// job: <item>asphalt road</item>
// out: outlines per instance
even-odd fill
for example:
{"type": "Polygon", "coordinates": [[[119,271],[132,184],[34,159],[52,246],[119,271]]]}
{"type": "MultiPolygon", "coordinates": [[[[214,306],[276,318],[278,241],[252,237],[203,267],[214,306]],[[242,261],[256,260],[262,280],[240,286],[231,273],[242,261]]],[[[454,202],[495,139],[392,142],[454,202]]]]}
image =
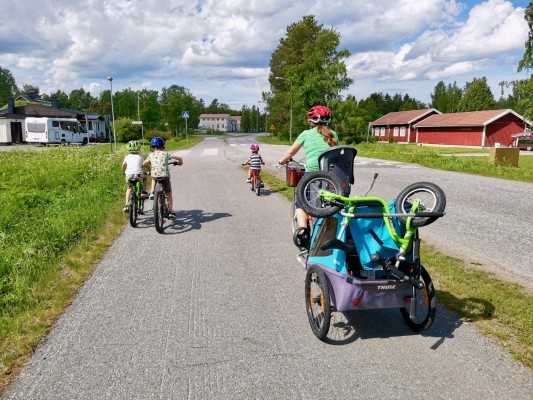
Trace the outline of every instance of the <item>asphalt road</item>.
{"type": "MultiPolygon", "coordinates": [[[[239,167],[248,155],[249,138],[236,138],[227,140],[209,139],[183,154],[185,165],[172,168],[172,182],[178,219],[161,235],[154,230],[149,211],[138,228],[126,227],[45,341],[22,371],[3,399],[311,399],[334,398],[387,399],[533,399],[533,373],[514,362],[507,352],[444,309],[439,307],[436,322],[424,334],[412,334],[397,310],[360,311],[344,315],[336,313],[326,343],[316,339],[309,328],[304,305],[304,272],[295,259],[296,249],[290,240],[289,203],[285,198],[266,189],[258,198],[244,182],[247,173],[239,167]]],[[[380,177],[372,193],[386,196],[411,175],[431,180],[426,169],[380,166],[380,177]]],[[[443,172],[436,181],[447,191],[457,186],[465,193],[475,193],[462,178],[447,178],[443,172]]],[[[263,145],[261,151],[267,162],[275,162],[287,147],[263,145]]],[[[430,227],[444,226],[463,203],[448,194],[450,207],[446,217],[430,227]]],[[[357,172],[363,188],[367,186],[372,167],[359,165],[357,172]]],[[[466,211],[483,208],[472,203],[466,211]]],[[[473,200],[465,194],[464,201],[473,200]]]]}

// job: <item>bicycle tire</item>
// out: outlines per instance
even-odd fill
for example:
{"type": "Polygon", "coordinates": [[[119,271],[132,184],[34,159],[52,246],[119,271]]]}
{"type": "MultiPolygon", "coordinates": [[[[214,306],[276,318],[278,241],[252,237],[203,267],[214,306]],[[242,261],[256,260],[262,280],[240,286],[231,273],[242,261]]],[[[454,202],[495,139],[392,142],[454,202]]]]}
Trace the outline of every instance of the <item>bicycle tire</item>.
{"type": "Polygon", "coordinates": [[[313,217],[322,218],[333,215],[342,209],[342,205],[322,203],[318,197],[318,190],[324,189],[339,195],[343,195],[344,191],[342,184],[339,178],[331,173],[324,171],[316,171],[314,172],[306,173],[300,181],[297,187],[297,196],[299,205],[305,212],[313,217]]]}
{"type": "Polygon", "coordinates": [[[154,222],[156,230],[159,234],[163,232],[164,218],[164,194],[162,190],[160,190],[155,192],[154,199],[154,222]]]}
{"type": "Polygon", "coordinates": [[[305,297],[307,314],[312,331],[318,339],[323,340],[329,331],[331,316],[331,302],[329,292],[329,287],[325,273],[317,265],[312,265],[308,270],[306,274],[305,287],[305,297]]]}
{"type": "Polygon", "coordinates": [[[258,197],[259,195],[260,197],[261,187],[261,179],[260,177],[256,177],[255,182],[255,191],[258,197]]]}
{"type": "MultiPolygon", "coordinates": [[[[403,189],[398,195],[396,199],[396,207],[399,213],[409,213],[410,211],[413,200],[422,197],[421,200],[425,200],[427,202],[421,201],[421,207],[420,211],[433,212],[444,212],[446,205],[446,198],[443,190],[435,184],[430,182],[419,182],[410,185],[403,189]]],[[[411,227],[419,227],[426,226],[436,221],[439,217],[413,217],[411,221],[411,227]]],[[[408,218],[409,217],[397,217],[401,222],[406,223],[408,218]]]]}
{"type": "Polygon", "coordinates": [[[435,293],[435,289],[429,274],[425,268],[421,265],[421,272],[420,277],[423,284],[422,289],[418,289],[417,298],[417,312],[414,320],[410,318],[409,308],[401,308],[400,311],[405,321],[410,328],[415,331],[418,332],[428,329],[433,323],[435,318],[437,302],[435,293]]]}
{"type": "Polygon", "coordinates": [[[132,227],[136,227],[137,223],[137,200],[132,188],[132,193],[130,194],[129,211],[129,218],[130,224],[132,227]]]}

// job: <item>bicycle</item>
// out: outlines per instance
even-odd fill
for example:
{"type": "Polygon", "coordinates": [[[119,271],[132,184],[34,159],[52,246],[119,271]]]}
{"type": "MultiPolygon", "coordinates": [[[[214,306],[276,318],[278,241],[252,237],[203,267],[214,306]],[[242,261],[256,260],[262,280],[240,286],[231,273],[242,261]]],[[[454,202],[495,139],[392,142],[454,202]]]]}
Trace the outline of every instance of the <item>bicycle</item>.
{"type": "MultiPolygon", "coordinates": [[[[163,183],[163,178],[154,178],[156,182],[153,201],[154,221],[155,228],[158,233],[163,233],[163,229],[165,221],[165,218],[169,217],[168,199],[167,195],[164,190],[163,183]]],[[[167,163],[170,165],[178,165],[177,161],[167,163]]]]}
{"type": "Polygon", "coordinates": [[[143,195],[142,184],[141,180],[137,177],[132,177],[128,179],[128,183],[131,189],[130,193],[129,208],[129,220],[132,227],[137,227],[137,220],[139,213],[141,216],[144,212],[144,200],[143,195]]]}
{"type": "MultiPolygon", "coordinates": [[[[300,180],[305,174],[305,164],[291,159],[287,165],[286,176],[287,185],[294,187],[294,193],[291,214],[293,237],[293,241],[298,248],[302,251],[298,256],[298,260],[304,264],[306,253],[309,247],[311,236],[310,236],[313,231],[314,219],[308,214],[306,214],[306,226],[300,227],[296,217],[296,211],[298,203],[298,189],[300,180]]],[[[322,152],[318,158],[319,167],[321,171],[328,171],[335,175],[341,182],[344,194],[349,194],[351,186],[354,182],[354,176],[353,172],[355,155],[357,155],[357,151],[353,146],[342,145],[331,147],[322,152]]],[[[311,193],[315,193],[319,188],[308,185],[305,190],[311,193]]]]}
{"type": "Polygon", "coordinates": [[[296,189],[298,184],[305,172],[306,165],[301,160],[297,161],[291,158],[286,165],[279,164],[275,167],[281,168],[282,167],[286,167],[286,185],[293,188],[293,199],[290,212],[292,235],[293,233],[293,241],[297,247],[302,250],[306,250],[306,243],[311,238],[307,235],[303,238],[300,232],[310,232],[312,220],[310,217],[306,216],[306,227],[300,227],[297,219],[297,215],[296,211],[298,207],[297,195],[297,191],[296,189]]]}
{"type": "Polygon", "coordinates": [[[258,170],[251,170],[250,175],[250,179],[251,191],[255,191],[258,197],[260,193],[263,184],[260,175],[260,171],[258,170]]]}
{"type": "Polygon", "coordinates": [[[433,323],[436,312],[435,289],[429,274],[420,261],[420,240],[418,228],[429,225],[445,214],[446,198],[441,188],[431,182],[419,182],[408,186],[400,192],[396,199],[388,203],[383,198],[366,196],[377,177],[377,173],[369,190],[362,196],[346,197],[340,180],[331,173],[320,171],[305,174],[298,187],[298,195],[302,209],[317,219],[306,264],[305,294],[307,314],[313,333],[321,340],[328,334],[332,311],[344,312],[350,310],[389,308],[398,308],[409,327],[415,331],[427,330],[433,323]],[[321,188],[314,192],[305,189],[311,185],[321,188]]]}

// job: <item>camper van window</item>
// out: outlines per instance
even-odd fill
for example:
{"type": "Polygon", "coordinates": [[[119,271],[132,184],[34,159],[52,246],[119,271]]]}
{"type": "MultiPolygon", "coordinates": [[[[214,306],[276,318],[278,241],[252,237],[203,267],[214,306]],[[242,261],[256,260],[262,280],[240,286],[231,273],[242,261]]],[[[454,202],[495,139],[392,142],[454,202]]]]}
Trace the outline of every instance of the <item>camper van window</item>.
{"type": "Polygon", "coordinates": [[[59,121],[52,121],[52,127],[57,128],[59,127],[59,121]]]}
{"type": "Polygon", "coordinates": [[[41,133],[45,132],[46,125],[41,123],[28,123],[27,126],[28,131],[31,132],[37,133],[41,133]]]}

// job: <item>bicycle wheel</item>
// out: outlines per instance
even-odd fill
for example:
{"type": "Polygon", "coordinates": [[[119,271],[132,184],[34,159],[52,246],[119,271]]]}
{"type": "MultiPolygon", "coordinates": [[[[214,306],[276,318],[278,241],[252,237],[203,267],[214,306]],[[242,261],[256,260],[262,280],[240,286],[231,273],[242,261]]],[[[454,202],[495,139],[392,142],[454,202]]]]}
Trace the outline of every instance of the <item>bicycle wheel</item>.
{"type": "Polygon", "coordinates": [[[342,209],[342,205],[332,204],[326,203],[321,200],[319,194],[319,190],[325,190],[339,195],[343,195],[343,187],[341,182],[338,177],[325,171],[315,171],[317,172],[306,173],[297,186],[297,196],[300,207],[308,214],[314,217],[323,218],[334,214],[342,209]]]}
{"type": "Polygon", "coordinates": [[[421,265],[421,274],[420,278],[423,285],[422,289],[417,289],[416,300],[416,312],[413,319],[410,318],[410,313],[408,308],[401,308],[400,311],[408,326],[415,331],[422,331],[428,329],[433,323],[436,313],[436,302],[435,289],[429,274],[425,268],[421,265]]]}
{"type": "Polygon", "coordinates": [[[255,179],[255,191],[258,197],[259,195],[260,197],[261,185],[261,179],[258,175],[255,179]]]}
{"type": "Polygon", "coordinates": [[[162,190],[156,192],[154,198],[154,221],[155,227],[157,232],[162,233],[163,229],[165,210],[164,198],[164,194],[162,190]]]}
{"type": "Polygon", "coordinates": [[[142,199],[138,199],[138,213],[142,215],[144,214],[144,208],[145,200],[141,198],[142,199]]]}
{"type": "Polygon", "coordinates": [[[130,224],[132,227],[136,227],[137,223],[137,212],[138,214],[137,205],[137,201],[136,196],[132,188],[132,193],[130,194],[129,211],[129,218],[130,224]]]}
{"type": "MultiPolygon", "coordinates": [[[[412,205],[416,198],[420,200],[420,207],[418,211],[423,212],[444,212],[446,204],[446,198],[442,189],[435,184],[428,182],[419,182],[408,186],[400,192],[396,199],[396,206],[399,213],[409,213],[412,205]]],[[[435,221],[440,217],[414,217],[411,222],[411,226],[416,227],[420,227],[428,225],[435,221]]],[[[406,223],[408,217],[398,217],[400,221],[406,223]]]]}
{"type": "Polygon", "coordinates": [[[317,266],[313,265],[307,271],[305,283],[305,297],[307,314],[311,328],[316,337],[321,340],[325,338],[329,330],[331,315],[331,304],[327,279],[324,272],[317,266]]]}

